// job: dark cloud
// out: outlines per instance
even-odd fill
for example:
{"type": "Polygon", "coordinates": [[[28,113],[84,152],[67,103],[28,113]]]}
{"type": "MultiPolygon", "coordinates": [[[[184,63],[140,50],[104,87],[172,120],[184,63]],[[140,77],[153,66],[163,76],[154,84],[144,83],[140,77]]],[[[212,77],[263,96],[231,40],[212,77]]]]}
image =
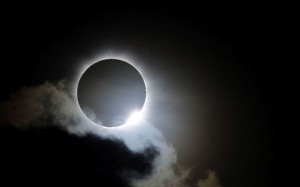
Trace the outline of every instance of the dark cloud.
{"type": "MultiPolygon", "coordinates": [[[[25,87],[11,95],[10,99],[0,103],[0,173],[2,183],[7,182],[13,183],[20,181],[25,184],[38,183],[42,181],[47,184],[52,183],[57,184],[62,181],[74,184],[81,182],[88,184],[95,184],[99,186],[110,186],[163,187],[167,186],[182,187],[192,186],[186,182],[190,175],[191,169],[184,169],[177,162],[176,150],[165,139],[163,134],[149,122],[143,121],[137,125],[124,128],[108,129],[94,124],[84,116],[80,110],[72,91],[68,90],[64,81],[55,84],[48,82],[35,87],[25,87]],[[13,178],[19,180],[9,180],[13,178]]],[[[218,181],[214,182],[206,182],[203,184],[215,184],[219,187],[218,181]]],[[[216,177],[211,178],[208,176],[209,181],[215,181],[216,177]]]]}
{"type": "Polygon", "coordinates": [[[92,134],[87,134],[81,137],[66,132],[58,127],[53,126],[40,128],[32,127],[25,129],[16,128],[10,125],[2,125],[0,128],[0,142],[1,152],[0,156],[1,186],[7,182],[10,184],[22,181],[23,184],[37,184],[42,181],[41,186],[50,183],[58,184],[62,181],[72,184],[76,184],[81,181],[87,184],[91,184],[95,183],[99,186],[131,186],[131,179],[141,179],[152,173],[153,168],[152,163],[159,152],[153,146],[146,148],[142,153],[134,153],[126,147],[124,143],[120,141],[101,138],[92,134]]]}
{"type": "Polygon", "coordinates": [[[199,180],[198,183],[198,187],[223,187],[220,184],[218,177],[217,177],[215,172],[213,171],[209,171],[207,174],[207,178],[203,180],[199,180]]]}

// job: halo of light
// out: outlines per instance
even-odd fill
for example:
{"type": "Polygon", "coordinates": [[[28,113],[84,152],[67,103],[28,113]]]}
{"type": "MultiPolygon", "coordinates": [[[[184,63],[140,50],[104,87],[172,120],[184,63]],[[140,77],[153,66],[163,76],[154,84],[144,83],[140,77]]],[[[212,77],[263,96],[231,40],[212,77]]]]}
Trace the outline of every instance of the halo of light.
{"type": "Polygon", "coordinates": [[[77,77],[75,81],[75,85],[73,89],[73,92],[75,97],[77,107],[81,108],[80,107],[78,100],[77,93],[78,86],[80,79],[83,74],[89,67],[98,62],[103,60],[110,59],[115,59],[124,61],[130,64],[139,71],[144,80],[145,85],[146,89],[146,95],[145,102],[143,108],[139,111],[134,111],[128,118],[128,119],[125,124],[115,127],[107,127],[100,125],[98,125],[102,123],[100,121],[99,124],[96,123],[91,120],[84,114],[82,110],[80,110],[81,117],[85,119],[85,121],[89,121],[91,124],[101,127],[99,128],[110,129],[117,129],[126,128],[135,124],[135,125],[140,124],[137,122],[141,122],[145,119],[145,115],[146,115],[149,102],[148,94],[147,89],[148,82],[145,77],[143,69],[136,63],[133,57],[127,54],[117,53],[106,52],[94,58],[87,60],[83,61],[81,65],[80,70],[77,77]],[[135,120],[135,123],[131,122],[135,120]],[[139,117],[136,116],[141,116],[139,117]]]}

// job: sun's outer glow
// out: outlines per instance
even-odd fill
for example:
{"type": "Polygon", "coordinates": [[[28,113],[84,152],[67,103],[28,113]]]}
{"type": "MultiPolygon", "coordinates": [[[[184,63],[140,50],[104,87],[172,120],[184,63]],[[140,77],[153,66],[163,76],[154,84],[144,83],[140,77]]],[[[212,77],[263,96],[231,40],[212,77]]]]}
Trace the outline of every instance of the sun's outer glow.
{"type": "Polygon", "coordinates": [[[146,89],[146,97],[145,102],[143,107],[140,111],[136,111],[131,114],[125,124],[115,127],[106,127],[98,124],[89,119],[83,112],[80,108],[82,116],[86,120],[99,127],[106,129],[120,129],[130,127],[134,124],[138,124],[145,119],[145,115],[147,112],[149,101],[149,94],[147,91],[147,86],[149,82],[146,81],[146,79],[145,74],[143,70],[135,61],[133,57],[127,54],[116,53],[112,52],[105,52],[103,53],[95,56],[98,56],[96,57],[84,60],[80,68],[80,70],[77,77],[77,80],[75,80],[74,93],[76,99],[76,103],[78,107],[80,107],[78,102],[77,95],[77,90],[79,81],[82,75],[90,66],[99,61],[107,59],[116,59],[124,61],[130,64],[136,68],[139,71],[143,78],[145,83],[146,89]]]}

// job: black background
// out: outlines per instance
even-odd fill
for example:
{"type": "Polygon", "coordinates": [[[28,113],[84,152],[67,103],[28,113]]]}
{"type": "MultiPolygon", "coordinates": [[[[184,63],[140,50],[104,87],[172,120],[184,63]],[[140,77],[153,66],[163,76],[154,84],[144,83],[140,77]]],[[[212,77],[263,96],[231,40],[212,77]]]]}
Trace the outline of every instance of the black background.
{"type": "MultiPolygon", "coordinates": [[[[24,86],[32,86],[40,84],[47,80],[56,81],[66,78],[71,81],[75,76],[81,59],[106,48],[127,49],[139,58],[160,59],[144,65],[144,68],[156,75],[165,89],[174,94],[181,93],[184,97],[179,99],[184,105],[181,109],[189,113],[178,117],[181,124],[178,128],[160,124],[159,126],[167,137],[167,140],[177,148],[179,161],[188,167],[196,167],[194,176],[203,176],[204,170],[211,169],[216,170],[224,186],[273,186],[275,173],[273,165],[275,161],[275,133],[276,125],[273,114],[275,99],[274,88],[279,76],[277,63],[273,60],[274,36],[274,24],[277,15],[264,7],[251,7],[246,5],[238,8],[208,9],[200,6],[186,7],[163,5],[144,6],[132,5],[125,6],[121,5],[115,6],[100,5],[97,11],[87,9],[69,10],[72,8],[58,10],[54,9],[14,10],[4,13],[2,25],[2,39],[1,43],[4,54],[1,71],[1,100],[6,100],[10,94],[24,86]],[[196,125],[199,100],[192,99],[202,94],[203,89],[206,89],[202,98],[209,104],[207,116],[209,127],[206,127],[207,136],[199,137],[196,125]],[[185,136],[190,136],[193,144],[188,141],[183,141],[185,136]]],[[[157,106],[162,110],[168,110],[169,105],[157,106]]]]}

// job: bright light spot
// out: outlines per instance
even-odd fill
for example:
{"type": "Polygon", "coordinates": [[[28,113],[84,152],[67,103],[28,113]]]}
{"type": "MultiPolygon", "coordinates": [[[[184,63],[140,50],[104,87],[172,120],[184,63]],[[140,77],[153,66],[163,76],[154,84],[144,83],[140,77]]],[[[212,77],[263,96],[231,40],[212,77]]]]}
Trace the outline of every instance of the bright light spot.
{"type": "Polygon", "coordinates": [[[128,119],[126,123],[127,124],[135,124],[141,121],[143,117],[142,112],[136,111],[132,113],[128,119]]]}

